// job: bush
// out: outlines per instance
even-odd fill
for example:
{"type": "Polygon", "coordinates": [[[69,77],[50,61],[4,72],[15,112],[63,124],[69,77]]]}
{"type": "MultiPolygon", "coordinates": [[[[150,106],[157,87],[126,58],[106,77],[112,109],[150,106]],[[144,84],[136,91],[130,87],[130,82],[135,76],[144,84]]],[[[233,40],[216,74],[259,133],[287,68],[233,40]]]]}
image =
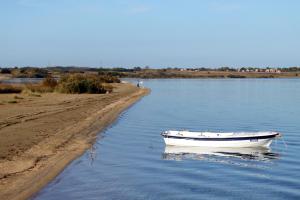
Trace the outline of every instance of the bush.
{"type": "Polygon", "coordinates": [[[11,74],[11,70],[7,68],[2,68],[1,71],[2,74],[11,74]]]}
{"type": "Polygon", "coordinates": [[[58,83],[57,87],[59,92],[66,93],[78,93],[76,94],[85,93],[105,93],[111,91],[108,87],[103,85],[105,79],[107,82],[107,78],[103,79],[103,76],[90,75],[74,74],[72,75],[67,75],[62,77],[58,83]]]}
{"type": "Polygon", "coordinates": [[[45,69],[39,68],[27,67],[23,67],[25,68],[21,68],[12,70],[12,73],[14,77],[19,78],[44,78],[48,76],[48,71],[45,69]]]}
{"type": "Polygon", "coordinates": [[[55,79],[51,76],[47,76],[42,82],[43,83],[31,83],[25,84],[25,88],[31,92],[44,93],[49,92],[53,92],[58,84],[57,80],[55,79]]]}
{"type": "Polygon", "coordinates": [[[22,87],[18,86],[9,85],[5,84],[0,84],[0,93],[4,94],[5,93],[21,93],[23,89],[22,87]]]}
{"type": "Polygon", "coordinates": [[[12,85],[0,84],[0,93],[19,93],[23,91],[31,93],[41,93],[52,92],[56,91],[64,93],[78,93],[76,94],[85,93],[92,93],[97,94],[104,93],[108,93],[112,92],[113,86],[109,83],[120,82],[119,78],[112,77],[105,75],[101,76],[97,75],[72,74],[61,77],[59,81],[50,76],[45,78],[42,83],[30,83],[23,85],[12,85]]]}
{"type": "Polygon", "coordinates": [[[118,77],[123,75],[123,73],[117,72],[107,72],[99,71],[98,74],[98,78],[104,83],[120,83],[120,79],[118,77]]]}
{"type": "Polygon", "coordinates": [[[99,80],[103,82],[104,83],[120,83],[121,82],[119,78],[108,75],[104,75],[106,76],[98,76],[99,80]]]}
{"type": "Polygon", "coordinates": [[[43,80],[42,84],[43,86],[51,88],[55,88],[56,87],[58,83],[56,79],[55,80],[52,76],[48,76],[43,80]]]}

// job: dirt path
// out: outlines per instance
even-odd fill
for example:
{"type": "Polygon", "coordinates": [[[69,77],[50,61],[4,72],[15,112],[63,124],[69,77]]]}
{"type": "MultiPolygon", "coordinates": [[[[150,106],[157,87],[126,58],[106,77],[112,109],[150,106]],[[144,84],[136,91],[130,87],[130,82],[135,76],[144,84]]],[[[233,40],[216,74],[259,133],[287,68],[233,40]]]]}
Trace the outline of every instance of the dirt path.
{"type": "Polygon", "coordinates": [[[74,159],[82,154],[94,142],[98,132],[116,119],[121,112],[149,92],[147,89],[140,89],[128,84],[115,84],[116,88],[114,92],[110,94],[83,94],[79,95],[61,94],[44,94],[40,97],[36,96],[20,95],[0,95],[0,199],[26,199],[38,191],[57,175],[74,159]],[[17,103],[11,103],[13,98],[17,103]]]}

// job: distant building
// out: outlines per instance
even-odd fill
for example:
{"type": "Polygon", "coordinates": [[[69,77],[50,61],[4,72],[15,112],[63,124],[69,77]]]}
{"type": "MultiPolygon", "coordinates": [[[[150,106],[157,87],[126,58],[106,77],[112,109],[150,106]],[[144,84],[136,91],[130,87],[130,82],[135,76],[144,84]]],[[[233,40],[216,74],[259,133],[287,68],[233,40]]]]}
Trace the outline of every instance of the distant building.
{"type": "Polygon", "coordinates": [[[269,68],[271,69],[266,69],[265,72],[268,73],[281,73],[281,70],[273,68],[269,68]]]}

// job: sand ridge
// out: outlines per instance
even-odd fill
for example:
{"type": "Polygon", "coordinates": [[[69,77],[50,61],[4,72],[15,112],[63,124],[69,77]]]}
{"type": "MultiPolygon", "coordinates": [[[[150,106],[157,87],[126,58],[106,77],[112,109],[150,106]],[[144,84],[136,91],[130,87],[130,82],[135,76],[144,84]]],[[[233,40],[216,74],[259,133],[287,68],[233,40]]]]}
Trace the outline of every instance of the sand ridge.
{"type": "MultiPolygon", "coordinates": [[[[0,104],[0,199],[25,199],[33,195],[43,187],[56,176],[74,159],[79,156],[92,145],[96,138],[98,132],[114,121],[121,112],[150,91],[147,89],[141,89],[129,84],[115,84],[116,90],[110,94],[88,94],[78,95],[56,94],[44,94],[40,97],[25,97],[15,104],[0,104]]],[[[0,98],[9,98],[9,96],[0,95],[0,98]]]]}

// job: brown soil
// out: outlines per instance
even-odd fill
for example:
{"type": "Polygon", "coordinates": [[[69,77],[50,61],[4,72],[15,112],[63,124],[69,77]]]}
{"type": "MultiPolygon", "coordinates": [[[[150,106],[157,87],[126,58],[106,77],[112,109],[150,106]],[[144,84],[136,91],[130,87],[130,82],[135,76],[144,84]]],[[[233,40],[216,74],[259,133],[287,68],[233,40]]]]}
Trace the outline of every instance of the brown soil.
{"type": "Polygon", "coordinates": [[[113,93],[109,94],[63,94],[49,93],[40,95],[24,94],[0,94],[0,199],[25,199],[33,195],[38,191],[57,175],[74,159],[82,154],[86,149],[90,148],[96,137],[98,132],[115,120],[120,112],[121,112],[140,98],[148,93],[148,89],[140,89],[129,84],[115,84],[115,89],[113,93]]]}

